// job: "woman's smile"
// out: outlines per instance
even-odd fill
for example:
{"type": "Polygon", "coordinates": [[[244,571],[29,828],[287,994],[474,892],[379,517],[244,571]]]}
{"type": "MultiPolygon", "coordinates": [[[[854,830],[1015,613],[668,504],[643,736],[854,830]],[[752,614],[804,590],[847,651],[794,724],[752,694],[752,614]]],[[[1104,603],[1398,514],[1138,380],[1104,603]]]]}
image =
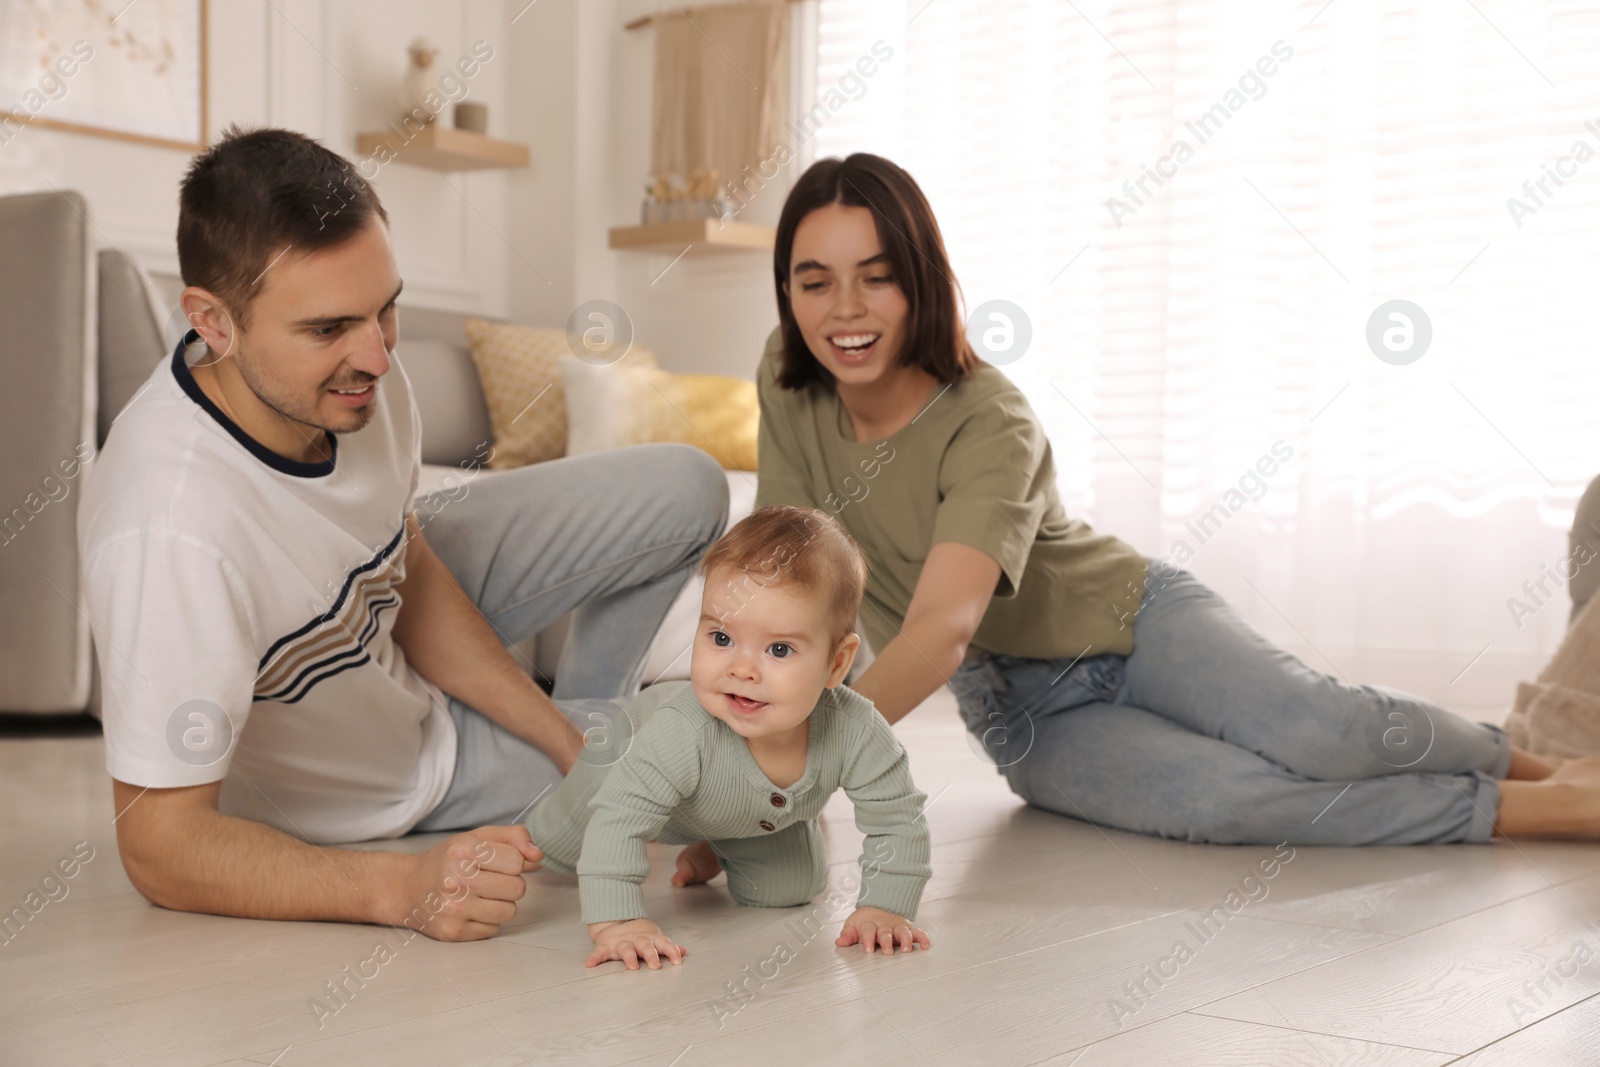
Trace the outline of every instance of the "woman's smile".
{"type": "Polygon", "coordinates": [[[879,349],[879,342],[883,335],[881,331],[865,331],[857,330],[834,332],[827,339],[833,359],[846,366],[862,366],[869,362],[879,349]]]}

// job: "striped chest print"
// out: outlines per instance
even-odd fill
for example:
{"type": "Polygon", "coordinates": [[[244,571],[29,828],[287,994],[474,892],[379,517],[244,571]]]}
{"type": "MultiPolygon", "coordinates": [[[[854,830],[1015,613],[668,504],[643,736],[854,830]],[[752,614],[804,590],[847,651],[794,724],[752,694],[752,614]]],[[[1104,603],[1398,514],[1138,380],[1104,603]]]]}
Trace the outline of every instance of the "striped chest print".
{"type": "Polygon", "coordinates": [[[405,577],[403,544],[406,530],[403,524],[392,540],[371,559],[351,570],[330,609],[275,642],[260,660],[253,700],[296,704],[320,681],[370,662],[369,644],[379,632],[381,612],[397,608],[401,599],[395,588],[405,577]]]}

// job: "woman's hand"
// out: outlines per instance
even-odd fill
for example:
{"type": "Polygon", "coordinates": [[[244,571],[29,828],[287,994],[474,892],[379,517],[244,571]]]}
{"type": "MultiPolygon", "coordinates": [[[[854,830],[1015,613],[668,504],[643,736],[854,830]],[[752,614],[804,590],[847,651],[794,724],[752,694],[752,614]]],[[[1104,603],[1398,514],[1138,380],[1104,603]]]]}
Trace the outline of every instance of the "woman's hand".
{"type": "Polygon", "coordinates": [[[676,944],[664,934],[655,922],[644,917],[630,920],[593,923],[587,928],[596,948],[587,959],[586,966],[593,967],[610,960],[621,960],[629,970],[639,970],[641,957],[650,969],[660,969],[663,955],[675,965],[680,964],[688,949],[676,944]]]}
{"type": "Polygon", "coordinates": [[[835,942],[836,947],[849,947],[859,943],[868,954],[872,953],[875,946],[880,946],[885,955],[893,955],[897,941],[903,952],[909,953],[914,947],[931,948],[931,942],[927,934],[915,926],[903,916],[873,907],[862,907],[853,912],[846,920],[841,933],[835,942]]]}

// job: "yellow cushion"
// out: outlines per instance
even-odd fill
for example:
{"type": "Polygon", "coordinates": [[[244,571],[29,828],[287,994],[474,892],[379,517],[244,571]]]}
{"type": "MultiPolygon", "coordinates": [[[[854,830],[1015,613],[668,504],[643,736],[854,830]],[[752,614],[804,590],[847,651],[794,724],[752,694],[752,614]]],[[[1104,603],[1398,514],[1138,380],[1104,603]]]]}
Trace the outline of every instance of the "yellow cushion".
{"type": "MultiPolygon", "coordinates": [[[[563,357],[571,358],[572,352],[565,330],[468,319],[464,329],[485,398],[494,438],[494,450],[488,465],[494,469],[507,469],[558,458],[566,454],[567,418],[564,384],[558,364],[563,357]]],[[[655,366],[654,354],[635,345],[618,365],[655,366]]]]}
{"type": "Polygon", "coordinates": [[[691,444],[711,454],[726,469],[756,471],[759,409],[756,387],[753,381],[710,375],[675,375],[653,366],[623,364],[598,366],[570,357],[559,360],[567,398],[568,454],[574,455],[644,443],[661,442],[691,444]]]}

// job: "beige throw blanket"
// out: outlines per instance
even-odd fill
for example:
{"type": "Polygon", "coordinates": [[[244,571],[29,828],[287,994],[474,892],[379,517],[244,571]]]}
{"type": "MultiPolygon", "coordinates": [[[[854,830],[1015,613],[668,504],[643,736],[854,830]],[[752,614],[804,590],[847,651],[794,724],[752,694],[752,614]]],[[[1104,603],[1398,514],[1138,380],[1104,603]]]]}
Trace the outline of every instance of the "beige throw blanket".
{"type": "Polygon", "coordinates": [[[1537,754],[1559,757],[1600,756],[1600,595],[1591,598],[1572,623],[1555,656],[1534,683],[1519,683],[1515,704],[1504,726],[1513,744],[1537,754]]]}

